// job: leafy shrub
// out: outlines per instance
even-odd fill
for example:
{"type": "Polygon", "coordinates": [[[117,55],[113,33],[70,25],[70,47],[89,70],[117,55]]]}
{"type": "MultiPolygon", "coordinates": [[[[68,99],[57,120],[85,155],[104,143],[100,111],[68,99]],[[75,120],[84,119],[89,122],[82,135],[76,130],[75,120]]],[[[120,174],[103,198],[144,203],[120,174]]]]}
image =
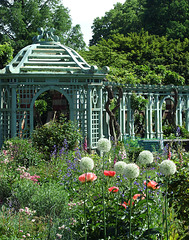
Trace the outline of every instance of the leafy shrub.
{"type": "Polygon", "coordinates": [[[177,165],[177,171],[173,178],[171,180],[169,184],[169,191],[174,193],[174,198],[171,199],[171,202],[174,203],[174,206],[178,214],[178,218],[185,222],[188,227],[189,223],[189,218],[188,220],[189,212],[189,208],[188,210],[189,202],[189,187],[188,189],[189,183],[189,167],[188,162],[189,154],[186,152],[179,153],[180,156],[175,158],[174,160],[177,165]]]}
{"type": "Polygon", "coordinates": [[[60,119],[56,121],[51,121],[47,124],[43,125],[42,127],[38,128],[35,129],[32,135],[32,139],[33,143],[38,149],[44,153],[47,160],[50,159],[50,156],[52,152],[56,149],[58,151],[62,148],[65,140],[66,139],[68,146],[69,149],[74,149],[78,143],[81,139],[81,135],[76,126],[72,121],[67,121],[62,117],[60,117],[60,119]]]}
{"type": "Polygon", "coordinates": [[[11,156],[12,156],[16,165],[19,166],[19,165],[28,167],[32,165],[37,165],[43,158],[43,154],[38,151],[32,144],[30,140],[17,138],[13,138],[5,142],[3,148],[6,149],[7,153],[11,156]]]}
{"type": "Polygon", "coordinates": [[[143,149],[141,146],[140,147],[137,139],[132,140],[134,139],[129,138],[124,141],[125,148],[129,162],[135,162],[138,157],[138,156],[143,149]]]}
{"type": "Polygon", "coordinates": [[[33,183],[32,181],[25,179],[23,179],[15,183],[12,192],[12,197],[10,198],[10,202],[16,209],[28,207],[36,211],[37,216],[41,216],[45,217],[46,216],[55,215],[59,217],[64,216],[64,214],[67,208],[68,198],[68,193],[64,191],[64,186],[59,185],[61,184],[51,183],[45,183],[41,186],[36,183],[33,183]],[[13,205],[17,202],[17,206],[13,205]]]}
{"type": "Polygon", "coordinates": [[[165,125],[161,128],[163,128],[163,133],[165,138],[170,138],[171,135],[174,138],[178,137],[183,138],[184,138],[188,139],[189,137],[189,133],[186,129],[185,127],[181,126],[177,126],[177,128],[175,132],[175,127],[172,125],[165,125]]]}

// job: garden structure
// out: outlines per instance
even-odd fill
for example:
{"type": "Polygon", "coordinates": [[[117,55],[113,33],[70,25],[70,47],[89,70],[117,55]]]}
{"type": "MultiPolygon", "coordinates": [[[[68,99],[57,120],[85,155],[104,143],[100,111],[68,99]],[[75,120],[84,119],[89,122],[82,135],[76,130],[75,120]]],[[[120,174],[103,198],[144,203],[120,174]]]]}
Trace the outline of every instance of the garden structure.
{"type": "Polygon", "coordinates": [[[133,94],[144,99],[148,100],[144,110],[140,113],[144,116],[145,122],[145,129],[144,136],[148,139],[163,139],[162,121],[163,117],[167,114],[169,120],[175,120],[175,125],[185,125],[186,129],[189,130],[189,86],[179,86],[125,85],[109,82],[105,79],[108,72],[108,67],[105,67],[100,70],[95,66],[91,66],[74,50],[61,44],[57,36],[53,35],[53,31],[45,31],[41,29],[40,35],[33,39],[34,43],[22,49],[16,56],[4,69],[0,70],[0,87],[1,91],[0,120],[0,146],[4,140],[16,136],[29,137],[34,128],[35,108],[35,102],[43,92],[50,92],[52,99],[52,111],[48,113],[48,120],[53,118],[55,112],[62,112],[71,120],[76,122],[82,133],[84,138],[87,138],[88,148],[95,149],[99,138],[103,136],[110,138],[111,134],[110,123],[112,129],[116,131],[119,129],[121,138],[128,136],[135,137],[134,122],[134,118],[135,110],[132,101],[133,94]],[[111,110],[111,106],[113,98],[115,99],[115,105],[116,113],[111,110]],[[116,125],[110,122],[115,120],[118,124],[116,130],[116,125]],[[170,110],[166,113],[168,106],[170,110]]]}

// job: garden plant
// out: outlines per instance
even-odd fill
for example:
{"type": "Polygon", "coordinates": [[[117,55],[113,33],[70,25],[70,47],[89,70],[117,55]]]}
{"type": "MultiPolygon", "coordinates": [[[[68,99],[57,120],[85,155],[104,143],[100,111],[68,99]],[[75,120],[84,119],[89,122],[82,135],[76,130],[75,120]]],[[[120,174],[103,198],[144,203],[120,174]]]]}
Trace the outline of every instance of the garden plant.
{"type": "Polygon", "coordinates": [[[176,150],[166,147],[163,151],[153,152],[142,149],[135,159],[129,157],[125,150],[129,147],[120,142],[117,146],[108,140],[101,138],[98,143],[98,153],[89,154],[83,146],[77,146],[73,149],[69,149],[66,138],[62,144],[62,148],[52,150],[48,161],[37,147],[33,147],[32,141],[19,139],[10,139],[5,143],[0,156],[0,183],[1,187],[0,194],[0,240],[13,239],[50,239],[54,240],[59,239],[71,240],[88,239],[112,239],[160,239],[165,240],[184,239],[188,238],[188,197],[189,168],[188,163],[189,154],[179,146],[176,150]],[[24,145],[26,147],[18,147],[24,145]]]}

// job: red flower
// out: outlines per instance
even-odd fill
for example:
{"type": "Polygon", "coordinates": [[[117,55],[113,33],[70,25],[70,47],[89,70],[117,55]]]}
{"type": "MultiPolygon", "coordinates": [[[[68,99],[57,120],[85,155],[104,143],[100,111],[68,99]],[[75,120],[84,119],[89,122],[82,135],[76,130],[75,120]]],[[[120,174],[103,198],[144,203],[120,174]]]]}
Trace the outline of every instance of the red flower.
{"type": "Polygon", "coordinates": [[[107,189],[111,192],[115,192],[114,193],[119,191],[119,188],[114,186],[107,189]]]}
{"type": "Polygon", "coordinates": [[[115,171],[109,171],[105,170],[104,173],[105,176],[113,177],[116,173],[115,171]]]}
{"type": "Polygon", "coordinates": [[[82,181],[80,182],[85,183],[85,180],[87,182],[91,182],[97,179],[97,176],[93,173],[85,173],[79,176],[79,181],[82,181]]]}
{"type": "Polygon", "coordinates": [[[120,205],[126,208],[125,209],[127,208],[127,204],[128,203],[124,202],[120,205]]]}
{"type": "MultiPolygon", "coordinates": [[[[157,185],[159,184],[157,183],[156,182],[152,180],[153,181],[149,181],[147,185],[147,187],[153,189],[153,190],[158,189],[161,187],[157,185]]],[[[146,185],[146,181],[144,181],[145,186],[146,185]]]]}
{"type": "Polygon", "coordinates": [[[169,150],[168,154],[168,158],[170,161],[171,157],[171,152],[169,150]]]}
{"type": "Polygon", "coordinates": [[[138,200],[136,199],[141,198],[143,201],[145,199],[145,195],[137,194],[136,193],[133,197],[134,200],[138,200]]]}
{"type": "MultiPolygon", "coordinates": [[[[126,210],[127,206],[130,206],[130,199],[127,204],[127,202],[124,202],[120,205],[124,207],[125,207],[126,210]]],[[[132,205],[134,205],[134,202],[132,202],[132,205]]]]}

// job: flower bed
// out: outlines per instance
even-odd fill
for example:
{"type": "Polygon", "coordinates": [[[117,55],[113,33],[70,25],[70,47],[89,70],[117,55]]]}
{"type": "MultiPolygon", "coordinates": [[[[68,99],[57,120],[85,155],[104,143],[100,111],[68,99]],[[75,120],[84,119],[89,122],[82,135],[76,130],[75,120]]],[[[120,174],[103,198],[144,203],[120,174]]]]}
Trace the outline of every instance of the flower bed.
{"type": "Polygon", "coordinates": [[[187,239],[188,213],[188,207],[180,209],[179,205],[188,206],[189,190],[187,186],[189,182],[188,165],[189,154],[181,149],[168,154],[167,149],[162,152],[153,153],[143,150],[134,161],[128,157],[124,147],[114,147],[107,141],[101,141],[98,149],[104,152],[100,156],[96,154],[90,155],[78,148],[70,152],[66,147],[66,143],[58,153],[52,155],[50,161],[44,161],[41,156],[40,161],[33,161],[30,155],[31,162],[20,159],[16,162],[11,148],[2,150],[0,158],[0,183],[1,187],[0,194],[0,239],[67,239],[108,239],[187,239]],[[167,156],[171,157],[167,161],[167,156]]]}

